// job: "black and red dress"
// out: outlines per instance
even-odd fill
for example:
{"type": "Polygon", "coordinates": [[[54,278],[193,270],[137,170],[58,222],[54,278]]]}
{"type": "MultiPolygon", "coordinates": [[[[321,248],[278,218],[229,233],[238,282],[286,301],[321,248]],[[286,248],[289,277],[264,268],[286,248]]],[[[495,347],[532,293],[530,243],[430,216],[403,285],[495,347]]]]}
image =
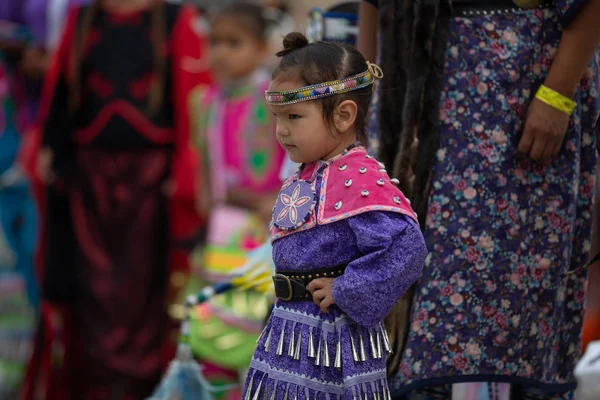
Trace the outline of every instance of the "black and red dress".
{"type": "Polygon", "coordinates": [[[137,399],[149,394],[160,376],[165,361],[162,353],[168,332],[167,305],[187,268],[187,251],[201,230],[201,220],[194,212],[192,172],[199,166],[188,148],[189,127],[185,103],[188,90],[209,80],[207,69],[197,68],[203,55],[204,42],[193,10],[164,3],[162,13],[167,43],[167,57],[162,106],[152,113],[147,110],[152,81],[158,78],[154,70],[154,47],[152,41],[152,9],[126,14],[116,14],[100,8],[94,15],[81,50],[80,103],[75,113],[69,111],[71,103],[69,85],[74,66],[73,55],[87,9],[74,10],[69,18],[62,43],[47,79],[42,107],[41,146],[54,151],[53,168],[57,178],[46,190],[46,214],[44,298],[47,302],[67,304],[71,307],[73,326],[66,356],[78,366],[71,370],[72,398],[99,399],[112,398],[117,393],[137,399]],[[175,194],[167,198],[164,188],[168,179],[175,183],[175,194]]]}

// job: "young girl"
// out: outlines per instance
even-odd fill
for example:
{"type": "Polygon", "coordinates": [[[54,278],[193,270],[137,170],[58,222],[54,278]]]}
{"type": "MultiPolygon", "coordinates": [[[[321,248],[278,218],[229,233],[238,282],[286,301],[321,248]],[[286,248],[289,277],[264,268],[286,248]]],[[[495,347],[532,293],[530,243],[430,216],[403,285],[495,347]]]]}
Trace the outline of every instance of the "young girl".
{"type": "MultiPolygon", "coordinates": [[[[233,269],[243,265],[246,254],[268,238],[268,225],[273,204],[281,183],[278,178],[285,153],[275,139],[275,123],[264,102],[264,94],[270,78],[263,68],[268,52],[268,36],[270,23],[261,7],[252,4],[236,3],[220,10],[211,20],[210,47],[211,68],[217,82],[209,87],[199,87],[194,96],[192,107],[198,119],[194,136],[200,158],[207,161],[199,203],[207,201],[210,215],[207,242],[199,259],[199,273],[206,280],[214,282],[224,280],[233,269]]],[[[252,291],[242,292],[238,291],[223,295],[200,307],[196,320],[192,322],[192,349],[202,360],[230,371],[247,370],[268,306],[268,301],[264,295],[252,291]]],[[[210,370],[206,370],[209,380],[214,377],[210,370]]]]}
{"type": "Polygon", "coordinates": [[[320,42],[309,44],[303,34],[291,33],[284,38],[284,49],[278,54],[282,59],[272,78],[266,98],[270,111],[277,117],[277,138],[292,160],[302,164],[298,171],[284,183],[274,208],[272,224],[273,256],[277,272],[274,279],[277,302],[269,322],[259,340],[247,380],[245,399],[308,399],[389,398],[385,362],[389,344],[382,320],[408,287],[419,277],[426,254],[424,242],[409,202],[395,186],[396,183],[357,140],[364,139],[367,111],[375,79],[382,77],[381,70],[348,45],[320,42]]]}
{"type": "MultiPolygon", "coordinates": [[[[65,358],[77,361],[70,398],[101,399],[145,398],[156,385],[163,367],[163,349],[168,337],[167,301],[171,286],[182,286],[173,268],[176,246],[183,246],[182,223],[190,222],[178,217],[186,201],[182,194],[191,183],[185,177],[183,164],[188,158],[188,141],[182,98],[187,98],[186,88],[207,80],[207,71],[185,69],[190,60],[201,56],[202,38],[198,35],[195,12],[160,0],[98,0],[86,7],[74,9],[67,21],[65,32],[53,65],[48,74],[41,109],[43,124],[42,149],[38,167],[48,183],[46,263],[43,300],[56,303],[65,302],[73,306],[75,347],[67,346],[65,358]],[[165,194],[169,177],[175,182],[175,193],[168,199],[165,194]]],[[[193,200],[190,195],[188,207],[193,210],[193,200]]],[[[177,263],[177,268],[185,267],[185,263],[177,263]]]]}

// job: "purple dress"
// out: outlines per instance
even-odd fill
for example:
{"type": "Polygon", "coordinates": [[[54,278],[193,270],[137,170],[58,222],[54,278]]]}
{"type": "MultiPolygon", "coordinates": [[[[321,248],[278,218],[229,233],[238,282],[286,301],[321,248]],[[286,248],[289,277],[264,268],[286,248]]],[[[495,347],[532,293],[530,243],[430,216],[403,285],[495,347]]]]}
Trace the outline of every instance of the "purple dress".
{"type": "MultiPolygon", "coordinates": [[[[311,301],[277,302],[269,322],[259,340],[247,379],[244,399],[344,399],[369,397],[390,398],[386,377],[386,354],[389,344],[382,320],[399,298],[420,275],[426,254],[424,240],[416,221],[402,214],[380,211],[369,211],[328,224],[319,224],[308,230],[300,230],[273,241],[273,257],[277,271],[297,271],[301,272],[346,265],[345,273],[334,280],[333,296],[337,304],[326,315],[311,301]]],[[[323,203],[322,178],[317,174],[316,187],[317,198],[323,203]]]]}
{"type": "Polygon", "coordinates": [[[581,354],[581,333],[584,310],[586,271],[563,278],[564,273],[584,264],[589,257],[595,175],[596,151],[592,134],[598,116],[600,76],[600,53],[594,56],[574,99],[578,103],[559,154],[549,165],[518,159],[516,153],[528,106],[535,91],[544,80],[554,58],[564,24],[585,1],[555,1],[559,9],[552,8],[504,12],[473,17],[457,16],[452,21],[448,45],[440,115],[439,148],[436,154],[424,234],[431,253],[427,260],[415,294],[407,343],[399,374],[389,383],[396,395],[421,387],[466,382],[493,381],[536,387],[546,394],[566,392],[575,388],[574,368],[581,354]]]}

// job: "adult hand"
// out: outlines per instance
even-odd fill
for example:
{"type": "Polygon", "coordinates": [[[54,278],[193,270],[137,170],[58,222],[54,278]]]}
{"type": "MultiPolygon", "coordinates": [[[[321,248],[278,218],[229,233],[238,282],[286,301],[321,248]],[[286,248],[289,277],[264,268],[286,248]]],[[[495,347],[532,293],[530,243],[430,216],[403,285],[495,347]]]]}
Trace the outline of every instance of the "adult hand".
{"type": "Polygon", "coordinates": [[[542,160],[549,162],[559,153],[569,124],[570,116],[565,113],[554,108],[535,98],[534,98],[528,108],[523,135],[519,143],[517,151],[518,154],[526,155],[533,160],[538,161],[542,160]]]}
{"type": "Polygon", "coordinates": [[[312,294],[314,303],[321,308],[322,313],[328,313],[330,305],[336,304],[332,294],[332,286],[335,278],[319,278],[311,281],[307,287],[307,290],[312,294]]]}

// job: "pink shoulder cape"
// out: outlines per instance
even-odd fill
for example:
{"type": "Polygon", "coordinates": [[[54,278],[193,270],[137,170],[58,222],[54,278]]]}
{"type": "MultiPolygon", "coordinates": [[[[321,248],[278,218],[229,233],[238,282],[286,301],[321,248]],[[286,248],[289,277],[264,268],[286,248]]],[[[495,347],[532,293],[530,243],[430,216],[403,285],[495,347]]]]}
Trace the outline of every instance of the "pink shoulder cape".
{"type": "MultiPolygon", "coordinates": [[[[410,206],[410,202],[396,186],[397,181],[389,177],[383,165],[367,153],[365,147],[359,146],[329,161],[329,165],[322,171],[322,181],[318,195],[318,206],[312,214],[308,216],[301,226],[293,230],[282,230],[271,224],[271,240],[273,241],[292,234],[305,231],[319,225],[324,225],[352,217],[369,211],[382,211],[398,213],[408,216],[417,222],[417,216],[410,206]]],[[[306,165],[300,174],[296,174],[286,180],[282,188],[282,192],[297,179],[309,181],[318,179],[315,175],[325,162],[320,162],[306,165]]]]}

